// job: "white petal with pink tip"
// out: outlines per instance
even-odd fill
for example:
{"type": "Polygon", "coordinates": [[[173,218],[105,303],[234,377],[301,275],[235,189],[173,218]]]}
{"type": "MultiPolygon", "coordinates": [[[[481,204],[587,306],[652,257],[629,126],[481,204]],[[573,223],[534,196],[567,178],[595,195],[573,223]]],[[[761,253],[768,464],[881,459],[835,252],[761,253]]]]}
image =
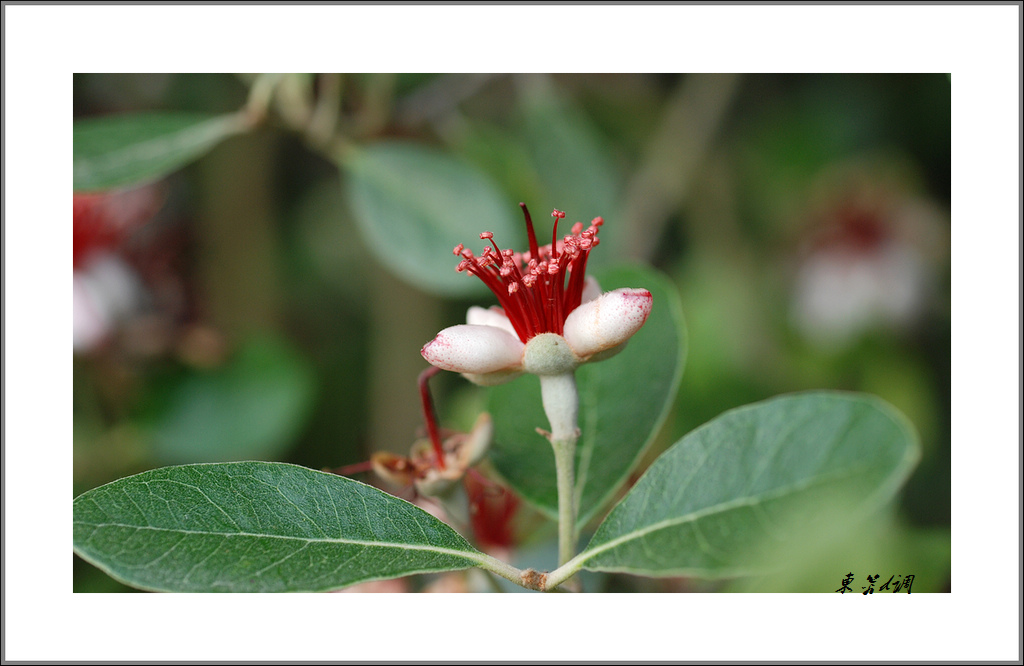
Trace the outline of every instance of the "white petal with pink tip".
{"type": "Polygon", "coordinates": [[[577,356],[584,358],[616,346],[626,341],[636,333],[646,321],[652,306],[652,294],[644,289],[620,288],[604,294],[592,301],[582,304],[567,317],[564,326],[564,336],[577,356]]]}
{"type": "Polygon", "coordinates": [[[482,374],[515,368],[521,365],[524,345],[518,338],[502,328],[484,325],[458,325],[444,329],[430,342],[421,349],[422,356],[433,365],[442,369],[461,373],[482,374]]]}

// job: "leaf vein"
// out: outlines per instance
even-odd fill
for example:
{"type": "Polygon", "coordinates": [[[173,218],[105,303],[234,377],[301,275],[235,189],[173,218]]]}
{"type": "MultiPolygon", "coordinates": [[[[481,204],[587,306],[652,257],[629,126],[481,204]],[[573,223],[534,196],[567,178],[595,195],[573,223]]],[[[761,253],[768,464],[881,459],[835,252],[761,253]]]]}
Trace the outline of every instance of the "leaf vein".
{"type": "Polygon", "coordinates": [[[485,559],[481,553],[421,544],[412,544],[378,541],[372,541],[338,538],[322,538],[240,532],[215,532],[196,530],[185,530],[177,528],[145,527],[120,523],[104,523],[100,524],[81,521],[75,521],[74,525],[85,525],[97,529],[105,527],[112,527],[137,530],[148,530],[193,535],[225,537],[246,537],[256,539],[275,539],[280,540],[303,541],[311,543],[323,543],[353,545],[371,548],[377,548],[434,552],[440,554],[456,556],[479,562],[485,559]]]}
{"type": "Polygon", "coordinates": [[[854,468],[846,472],[823,475],[785,486],[759,497],[743,497],[714,505],[677,517],[666,519],[629,532],[584,552],[578,557],[581,564],[601,553],[653,532],[685,524],[729,509],[747,506],[755,506],[760,503],[820,484],[855,475],[868,470],[870,468],[854,468]]]}

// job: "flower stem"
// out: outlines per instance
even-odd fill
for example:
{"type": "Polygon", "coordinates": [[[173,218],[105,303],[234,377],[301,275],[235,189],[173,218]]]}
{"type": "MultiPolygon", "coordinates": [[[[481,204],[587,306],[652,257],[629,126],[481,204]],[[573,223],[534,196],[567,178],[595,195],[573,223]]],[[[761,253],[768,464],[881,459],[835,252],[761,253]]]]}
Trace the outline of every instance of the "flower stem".
{"type": "Polygon", "coordinates": [[[418,384],[420,391],[424,418],[439,469],[446,469],[444,454],[438,429],[436,413],[428,384],[429,379],[441,371],[439,367],[430,366],[421,373],[418,378],[418,384]]]}
{"type": "Polygon", "coordinates": [[[574,504],[574,470],[576,437],[563,440],[551,439],[555,458],[558,496],[559,534],[559,566],[563,565],[574,557],[576,545],[575,538],[575,530],[576,510],[574,504]]]}
{"type": "Polygon", "coordinates": [[[577,426],[578,406],[578,395],[574,374],[571,370],[566,374],[540,376],[542,399],[552,430],[549,436],[555,458],[559,511],[559,564],[563,565],[575,556],[575,526],[576,516],[574,480],[575,452],[579,431],[577,426]]]}

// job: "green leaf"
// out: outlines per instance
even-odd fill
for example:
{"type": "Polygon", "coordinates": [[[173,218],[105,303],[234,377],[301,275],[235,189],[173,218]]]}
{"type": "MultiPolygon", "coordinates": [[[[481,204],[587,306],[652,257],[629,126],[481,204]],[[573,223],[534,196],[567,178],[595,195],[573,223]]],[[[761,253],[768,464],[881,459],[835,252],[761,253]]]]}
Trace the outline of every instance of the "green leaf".
{"type": "Polygon", "coordinates": [[[838,514],[853,521],[892,497],[919,459],[917,437],[908,421],[887,403],[869,395],[816,392],[779,397],[729,411],[685,436],[657,460],[605,520],[575,564],[591,570],[615,571],[652,576],[728,577],[759,572],[765,565],[766,557],[798,534],[809,535],[824,518],[834,523],[838,514]]]}
{"type": "Polygon", "coordinates": [[[460,132],[456,133],[454,147],[458,154],[482,169],[507,192],[514,193],[519,200],[526,203],[541,218],[546,222],[547,212],[543,207],[546,201],[557,201],[546,193],[545,184],[533,163],[534,159],[521,137],[507,128],[480,121],[468,119],[460,125],[460,132]]]}
{"type": "Polygon", "coordinates": [[[598,132],[581,112],[555,100],[541,99],[527,105],[524,110],[523,139],[534,159],[534,164],[549,194],[557,198],[560,203],[557,207],[565,210],[571,219],[588,220],[600,215],[607,218],[617,211],[618,177],[598,132]]]}
{"type": "MultiPolygon", "coordinates": [[[[576,456],[576,482],[580,529],[601,509],[627,477],[660,428],[675,397],[686,356],[686,331],[677,290],[667,279],[648,269],[631,266],[597,274],[604,291],[622,287],[646,288],[653,294],[653,309],[647,321],[622,352],[610,359],[585,365],[577,370],[577,384],[580,396],[579,426],[581,430],[576,456]]],[[[538,379],[528,375],[511,383],[491,388],[488,407],[495,421],[495,442],[491,456],[498,471],[518,493],[552,518],[557,518],[557,493],[553,455],[550,444],[534,430],[549,427],[541,402],[538,379]]]]}
{"type": "Polygon", "coordinates": [[[244,462],[167,467],[124,478],[82,494],[74,502],[74,552],[121,582],[146,590],[186,592],[243,592],[330,591],[360,582],[426,572],[458,570],[474,566],[481,555],[450,527],[409,503],[354,480],[283,463],[244,462]]]}
{"type": "Polygon", "coordinates": [[[812,593],[833,592],[841,587],[840,581],[848,572],[855,574],[854,591],[860,592],[867,587],[866,575],[881,576],[875,587],[879,587],[892,577],[901,581],[906,575],[913,575],[912,593],[925,592],[943,592],[950,579],[951,540],[949,529],[933,529],[911,528],[900,524],[884,511],[859,524],[850,524],[841,511],[824,522],[826,534],[814,533],[809,529],[792,543],[780,544],[777,551],[768,553],[772,566],[762,575],[732,579],[723,587],[723,591],[736,592],[812,593]]]}
{"type": "Polygon", "coordinates": [[[151,428],[154,451],[160,461],[168,464],[277,458],[285,452],[306,420],[315,394],[315,377],[308,361],[283,340],[270,337],[256,337],[243,344],[226,364],[212,370],[192,370],[173,379],[157,393],[147,419],[151,428]]]}
{"type": "Polygon", "coordinates": [[[90,118],[74,122],[74,191],[95,191],[135,185],[156,180],[200,157],[223,139],[247,129],[243,117],[237,114],[220,115],[162,112],[90,118]]]}
{"type": "Polygon", "coordinates": [[[623,248],[627,245],[618,238],[628,230],[619,223],[621,178],[599,132],[582,112],[568,104],[542,94],[525,105],[522,130],[523,141],[531,157],[538,181],[542,183],[546,200],[534,204],[532,208],[553,207],[566,212],[566,222],[578,220],[586,222],[600,215],[610,222],[601,231],[604,248],[589,259],[591,267],[607,265],[616,256],[608,248],[623,248]]]}
{"type": "Polygon", "coordinates": [[[480,231],[491,231],[503,247],[511,245],[521,234],[517,216],[521,214],[515,203],[508,201],[486,176],[473,167],[442,153],[412,144],[391,142],[351,150],[339,163],[347,173],[347,196],[364,237],[380,262],[406,281],[426,291],[449,296],[481,293],[486,290],[481,281],[455,269],[459,259],[453,255],[452,248],[461,243],[477,251],[480,231]]]}

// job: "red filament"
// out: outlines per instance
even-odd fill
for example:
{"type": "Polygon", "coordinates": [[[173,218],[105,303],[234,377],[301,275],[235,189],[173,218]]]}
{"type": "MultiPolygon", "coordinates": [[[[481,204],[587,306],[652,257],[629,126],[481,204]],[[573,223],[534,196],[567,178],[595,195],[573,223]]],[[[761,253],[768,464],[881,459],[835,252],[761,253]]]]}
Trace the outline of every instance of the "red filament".
{"type": "Polygon", "coordinates": [[[491,242],[492,247],[486,247],[478,258],[460,243],[453,252],[462,258],[457,267],[458,272],[466,271],[480,278],[494,294],[521,341],[525,342],[540,333],[555,333],[561,335],[566,317],[581,304],[587,258],[591,249],[598,245],[597,233],[604,220],[597,216],[586,230],[580,221],[573,225],[572,232],[561,240],[557,239],[557,224],[566,214],[557,210],[553,211],[554,222],[551,244],[542,246],[538,244],[532,219],[525,204],[519,203],[524,215],[529,243],[529,253],[517,253],[510,249],[501,250],[493,238],[493,232],[481,232],[480,238],[491,242]]]}

